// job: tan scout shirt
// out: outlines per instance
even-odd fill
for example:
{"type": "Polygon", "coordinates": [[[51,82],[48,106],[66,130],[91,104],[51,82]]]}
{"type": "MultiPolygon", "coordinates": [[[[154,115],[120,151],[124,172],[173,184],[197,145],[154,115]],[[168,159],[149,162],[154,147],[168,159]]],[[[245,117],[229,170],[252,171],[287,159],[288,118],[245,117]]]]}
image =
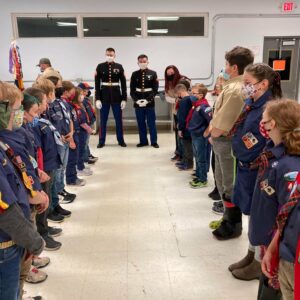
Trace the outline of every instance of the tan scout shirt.
{"type": "Polygon", "coordinates": [[[244,100],[245,98],[242,92],[242,76],[238,76],[226,82],[222,91],[217,100],[215,104],[215,109],[212,121],[211,120],[211,125],[215,128],[228,132],[230,131],[241,113],[244,105],[244,100]]]}

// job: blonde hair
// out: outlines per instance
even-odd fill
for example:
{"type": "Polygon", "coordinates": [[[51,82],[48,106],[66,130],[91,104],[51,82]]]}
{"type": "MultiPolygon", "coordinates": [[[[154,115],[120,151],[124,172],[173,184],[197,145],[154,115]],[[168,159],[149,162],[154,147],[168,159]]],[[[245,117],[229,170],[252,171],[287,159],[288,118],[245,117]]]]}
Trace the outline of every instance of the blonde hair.
{"type": "Polygon", "coordinates": [[[1,92],[1,100],[9,100],[9,105],[11,105],[12,106],[18,98],[22,100],[23,99],[23,95],[21,91],[13,84],[5,82],[2,82],[1,86],[0,84],[1,92]]]}
{"type": "Polygon", "coordinates": [[[203,84],[199,83],[201,84],[197,84],[192,87],[192,89],[196,89],[198,93],[203,95],[203,97],[204,99],[208,91],[207,87],[203,84]]]}
{"type": "Polygon", "coordinates": [[[270,118],[276,122],[276,126],[279,130],[284,144],[287,150],[287,153],[290,154],[300,155],[300,105],[297,101],[289,99],[281,99],[277,100],[269,101],[266,106],[265,110],[270,118]]]}
{"type": "Polygon", "coordinates": [[[33,84],[32,87],[35,88],[42,90],[48,97],[51,92],[55,93],[55,86],[49,79],[43,78],[39,78],[36,83],[33,84]]]}

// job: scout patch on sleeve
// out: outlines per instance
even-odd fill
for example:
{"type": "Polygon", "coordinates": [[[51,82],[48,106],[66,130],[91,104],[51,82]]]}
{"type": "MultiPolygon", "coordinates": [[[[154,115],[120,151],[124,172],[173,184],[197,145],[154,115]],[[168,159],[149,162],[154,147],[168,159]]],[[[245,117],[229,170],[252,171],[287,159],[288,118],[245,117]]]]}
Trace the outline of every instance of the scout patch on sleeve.
{"type": "Polygon", "coordinates": [[[275,189],[269,185],[268,180],[269,179],[266,179],[260,182],[260,189],[264,191],[270,196],[274,194],[275,193],[275,189]]]}
{"type": "Polygon", "coordinates": [[[258,142],[257,138],[250,132],[246,133],[242,138],[242,139],[247,149],[250,149],[255,146],[258,142]]]}

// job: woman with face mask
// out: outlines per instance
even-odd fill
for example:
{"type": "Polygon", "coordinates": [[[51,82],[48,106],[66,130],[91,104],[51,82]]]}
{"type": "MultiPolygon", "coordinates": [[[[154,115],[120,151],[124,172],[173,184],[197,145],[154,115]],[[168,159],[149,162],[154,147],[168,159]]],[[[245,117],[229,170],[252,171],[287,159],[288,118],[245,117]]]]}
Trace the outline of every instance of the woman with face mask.
{"type": "Polygon", "coordinates": [[[177,126],[178,122],[177,117],[178,104],[178,100],[175,93],[175,88],[178,83],[181,83],[188,84],[188,90],[190,87],[190,82],[191,82],[189,78],[183,75],[181,75],[178,69],[175,65],[170,65],[168,66],[167,66],[164,73],[165,87],[165,93],[166,101],[170,103],[173,117],[173,127],[175,134],[175,138],[176,148],[174,152],[175,155],[170,159],[173,161],[178,161],[182,159],[182,148],[179,141],[178,136],[178,131],[177,126]]]}
{"type": "Polygon", "coordinates": [[[30,209],[29,204],[35,205],[38,212],[42,212],[48,207],[48,198],[44,197],[42,193],[34,189],[38,184],[38,180],[35,174],[24,136],[24,131],[21,127],[23,119],[23,111],[21,103],[23,97],[20,91],[14,85],[0,83],[0,167],[1,178],[0,187],[0,244],[1,262],[0,266],[1,282],[1,288],[0,292],[1,298],[14,300],[18,298],[18,294],[22,295],[22,286],[19,286],[21,257],[29,259],[33,255],[38,255],[42,250],[44,246],[44,242],[30,221],[30,209]],[[24,247],[26,251],[24,254],[24,247]]]}
{"type": "MultiPolygon", "coordinates": [[[[239,207],[242,213],[249,216],[252,202],[252,198],[258,170],[258,168],[252,168],[252,164],[259,156],[266,144],[266,139],[260,130],[260,124],[264,107],[266,103],[274,99],[283,97],[280,84],[280,75],[266,64],[259,63],[247,66],[243,76],[244,85],[243,90],[246,98],[244,108],[230,133],[233,137],[232,142],[232,148],[233,154],[236,158],[236,171],[235,180],[232,197],[232,202],[239,207]]],[[[242,260],[229,266],[229,269],[235,278],[242,280],[251,280],[259,278],[261,274],[261,270],[259,260],[259,255],[255,255],[255,248],[249,244],[248,254],[242,260]]]]}

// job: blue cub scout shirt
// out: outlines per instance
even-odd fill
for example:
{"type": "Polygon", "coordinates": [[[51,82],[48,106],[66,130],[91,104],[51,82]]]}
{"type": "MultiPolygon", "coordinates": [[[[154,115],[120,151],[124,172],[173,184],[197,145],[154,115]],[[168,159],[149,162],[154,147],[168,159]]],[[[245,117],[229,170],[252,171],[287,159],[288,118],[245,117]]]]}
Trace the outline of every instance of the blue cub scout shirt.
{"type": "Polygon", "coordinates": [[[195,107],[193,112],[192,117],[188,125],[188,129],[189,131],[197,136],[203,136],[204,133],[210,122],[212,118],[212,109],[209,105],[205,104],[201,104],[200,106],[196,107],[195,107]]]}
{"type": "MultiPolygon", "coordinates": [[[[30,210],[27,191],[25,190],[24,186],[16,172],[13,165],[8,158],[3,150],[0,148],[0,198],[2,205],[6,205],[10,206],[16,203],[19,205],[23,212],[25,217],[28,219],[30,218],[30,210]]],[[[11,240],[10,236],[9,236],[4,232],[0,228],[0,242],[3,242],[11,240]]],[[[2,143],[4,141],[1,139],[2,143]]]]}

